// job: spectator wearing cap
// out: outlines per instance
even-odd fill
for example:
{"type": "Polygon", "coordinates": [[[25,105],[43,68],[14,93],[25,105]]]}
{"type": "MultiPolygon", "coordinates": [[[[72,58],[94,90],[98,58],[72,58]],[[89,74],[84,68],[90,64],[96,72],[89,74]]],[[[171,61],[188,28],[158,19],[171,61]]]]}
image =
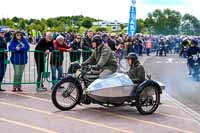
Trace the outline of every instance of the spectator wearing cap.
{"type": "Polygon", "coordinates": [[[41,38],[37,45],[35,49],[36,52],[34,53],[35,63],[36,61],[37,73],[37,90],[43,89],[41,90],[46,90],[46,89],[42,83],[41,85],[41,81],[43,77],[42,73],[43,75],[45,68],[45,58],[49,53],[53,51],[54,47],[53,49],[53,36],[52,32],[47,32],[45,35],[45,37],[41,38]]]}
{"type": "Polygon", "coordinates": [[[64,42],[64,37],[61,35],[59,35],[53,43],[54,49],[53,54],[52,52],[50,64],[51,64],[52,77],[53,85],[55,84],[57,80],[61,80],[63,71],[63,66],[62,68],[64,57],[64,53],[62,52],[71,52],[73,49],[68,45],[64,42]],[[56,69],[58,71],[58,75],[56,78],[56,69]]]}
{"type": "Polygon", "coordinates": [[[7,53],[3,51],[7,50],[7,44],[4,37],[4,33],[3,29],[0,29],[0,91],[5,91],[5,90],[1,88],[1,86],[6,70],[6,66],[5,61],[7,58],[7,53]]]}
{"type": "Polygon", "coordinates": [[[11,58],[10,57],[12,65],[13,63],[14,73],[14,79],[13,92],[20,91],[22,91],[21,86],[22,78],[25,67],[25,63],[26,65],[28,61],[28,58],[27,51],[29,51],[29,46],[28,41],[24,38],[22,33],[20,31],[16,31],[13,36],[13,38],[11,42],[10,41],[9,49],[12,53],[11,58]]]}

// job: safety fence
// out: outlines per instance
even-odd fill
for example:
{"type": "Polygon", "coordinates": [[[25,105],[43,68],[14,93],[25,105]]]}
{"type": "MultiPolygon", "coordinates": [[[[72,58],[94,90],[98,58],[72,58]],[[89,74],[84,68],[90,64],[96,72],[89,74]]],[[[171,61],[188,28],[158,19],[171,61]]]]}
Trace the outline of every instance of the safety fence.
{"type": "Polygon", "coordinates": [[[55,51],[57,50],[53,51],[49,54],[45,54],[44,52],[38,51],[19,52],[7,51],[0,51],[0,84],[5,85],[9,85],[19,86],[22,84],[37,84],[35,85],[41,84],[46,81],[50,82],[51,83],[55,83],[63,77],[59,78],[60,74],[62,74],[67,73],[71,62],[82,62],[89,58],[91,54],[91,51],[75,51],[68,53],[69,52],[65,52],[55,51]],[[59,71],[60,73],[57,72],[59,71]],[[4,74],[5,71],[5,76],[4,74]]]}

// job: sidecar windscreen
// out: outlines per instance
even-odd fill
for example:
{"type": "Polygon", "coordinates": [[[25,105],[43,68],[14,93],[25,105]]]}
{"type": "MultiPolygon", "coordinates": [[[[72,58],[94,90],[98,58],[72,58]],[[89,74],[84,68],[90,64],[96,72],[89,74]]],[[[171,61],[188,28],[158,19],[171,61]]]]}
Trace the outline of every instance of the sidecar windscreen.
{"type": "Polygon", "coordinates": [[[98,79],[96,80],[91,84],[90,85],[88,88],[90,90],[94,90],[92,91],[108,88],[122,87],[129,86],[133,86],[133,82],[132,81],[128,76],[128,75],[121,73],[116,73],[112,75],[103,79],[98,79]]]}

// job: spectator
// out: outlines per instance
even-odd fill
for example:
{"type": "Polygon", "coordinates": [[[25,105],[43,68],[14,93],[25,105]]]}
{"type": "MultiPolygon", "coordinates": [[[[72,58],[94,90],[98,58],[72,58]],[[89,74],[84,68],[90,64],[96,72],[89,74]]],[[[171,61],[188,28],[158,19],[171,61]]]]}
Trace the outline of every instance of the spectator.
{"type": "Polygon", "coordinates": [[[7,58],[7,53],[3,51],[7,49],[7,44],[4,38],[4,32],[1,28],[0,31],[0,69],[1,67],[0,72],[0,91],[5,91],[5,90],[1,88],[1,86],[6,70],[6,66],[5,61],[7,58]]]}
{"type": "Polygon", "coordinates": [[[13,40],[10,42],[9,49],[12,53],[11,57],[11,61],[13,65],[14,71],[14,81],[13,92],[20,91],[22,91],[21,86],[22,78],[25,67],[25,63],[26,65],[28,61],[27,51],[29,50],[29,45],[27,40],[25,39],[24,38],[21,32],[20,31],[16,31],[13,36],[13,40]]]}
{"type": "Polygon", "coordinates": [[[146,51],[148,57],[150,55],[150,51],[152,47],[152,40],[149,38],[146,43],[146,51]]]}
{"type": "Polygon", "coordinates": [[[46,89],[42,83],[41,85],[41,80],[43,77],[42,73],[43,75],[45,68],[45,58],[52,50],[53,52],[53,34],[51,32],[47,32],[45,35],[45,37],[40,40],[35,49],[38,52],[35,52],[34,56],[36,63],[38,76],[37,74],[37,87],[38,91],[39,89],[46,90],[46,89]]]}
{"type": "Polygon", "coordinates": [[[116,44],[117,42],[116,47],[115,54],[118,64],[120,64],[121,59],[122,61],[123,55],[123,49],[126,49],[124,48],[125,46],[122,38],[121,37],[117,39],[116,44]]]}
{"type": "Polygon", "coordinates": [[[134,52],[135,52],[133,41],[133,37],[128,37],[128,39],[126,43],[127,50],[127,54],[134,52]]]}
{"type": "Polygon", "coordinates": [[[12,37],[12,33],[8,30],[5,34],[4,36],[7,43],[9,43],[11,41],[12,37]]]}
{"type": "Polygon", "coordinates": [[[71,62],[79,61],[80,63],[80,56],[82,51],[81,46],[81,36],[79,35],[77,35],[74,40],[73,43],[72,41],[70,45],[73,49],[75,51],[70,53],[70,58],[71,62]]]}
{"type": "Polygon", "coordinates": [[[54,46],[54,50],[58,50],[59,51],[55,51],[52,53],[51,60],[50,65],[51,63],[52,76],[52,78],[53,86],[56,82],[56,80],[61,80],[63,71],[62,65],[63,65],[64,56],[63,52],[71,52],[72,50],[73,49],[69,47],[64,41],[64,37],[61,35],[59,35],[56,39],[53,44],[54,46]],[[56,68],[58,72],[58,78],[56,78],[56,68]]]}
{"type": "Polygon", "coordinates": [[[116,49],[116,42],[112,39],[110,38],[108,34],[104,33],[102,36],[103,42],[103,44],[111,48],[112,51],[115,51],[116,49]]]}
{"type": "Polygon", "coordinates": [[[137,44],[138,42],[138,52],[139,56],[142,56],[143,54],[143,42],[142,37],[139,37],[138,40],[137,44]]]}
{"type": "Polygon", "coordinates": [[[41,39],[42,35],[40,31],[37,31],[36,38],[36,42],[37,42],[41,39]]]}
{"type": "Polygon", "coordinates": [[[88,30],[86,35],[82,40],[82,44],[81,45],[83,50],[87,51],[88,52],[83,52],[83,61],[85,61],[91,56],[92,52],[91,49],[92,51],[92,38],[94,34],[92,30],[88,30]]]}

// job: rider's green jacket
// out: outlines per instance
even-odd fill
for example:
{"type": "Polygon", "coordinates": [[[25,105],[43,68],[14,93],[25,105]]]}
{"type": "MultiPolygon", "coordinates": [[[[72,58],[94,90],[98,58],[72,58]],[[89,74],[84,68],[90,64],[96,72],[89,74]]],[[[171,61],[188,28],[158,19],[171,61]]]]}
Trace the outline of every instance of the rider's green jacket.
{"type": "Polygon", "coordinates": [[[94,50],[94,51],[89,59],[85,61],[85,63],[89,63],[100,67],[100,69],[104,70],[107,69],[111,70],[114,74],[117,70],[117,61],[115,56],[112,50],[108,47],[104,45],[102,45],[100,46],[94,50]]]}
{"type": "Polygon", "coordinates": [[[143,66],[142,66],[138,60],[134,63],[134,64],[130,66],[130,68],[128,72],[128,75],[133,82],[136,83],[143,83],[141,82],[145,81],[145,70],[143,66]]]}

